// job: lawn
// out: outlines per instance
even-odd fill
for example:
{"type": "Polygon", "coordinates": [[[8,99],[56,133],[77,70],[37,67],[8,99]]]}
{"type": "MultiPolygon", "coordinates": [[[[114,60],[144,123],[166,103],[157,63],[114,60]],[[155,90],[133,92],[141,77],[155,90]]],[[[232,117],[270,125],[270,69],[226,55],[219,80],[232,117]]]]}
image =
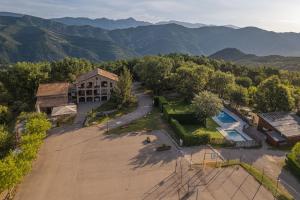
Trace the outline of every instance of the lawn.
{"type": "Polygon", "coordinates": [[[191,104],[189,104],[183,101],[169,101],[169,106],[170,108],[169,113],[172,114],[188,113],[192,113],[193,111],[191,104]]]}
{"type": "Polygon", "coordinates": [[[166,126],[161,118],[161,114],[158,109],[153,109],[151,112],[142,118],[138,119],[126,126],[116,128],[112,130],[110,130],[108,134],[120,134],[125,133],[138,131],[145,130],[154,130],[165,129],[166,127],[166,126]]]}
{"type": "Polygon", "coordinates": [[[137,102],[130,105],[126,107],[118,108],[116,103],[112,102],[113,101],[109,101],[103,104],[99,107],[93,110],[88,114],[85,125],[88,126],[95,124],[98,124],[106,122],[112,119],[134,111],[137,107],[137,102]],[[105,112],[106,111],[114,111],[104,116],[97,116],[97,113],[105,112]]]}
{"type": "Polygon", "coordinates": [[[219,127],[215,121],[213,119],[209,118],[207,120],[207,126],[206,128],[200,125],[193,125],[183,124],[184,127],[187,132],[187,133],[194,134],[206,134],[204,133],[210,134],[211,138],[221,139],[225,138],[223,136],[217,129],[219,127]]]}

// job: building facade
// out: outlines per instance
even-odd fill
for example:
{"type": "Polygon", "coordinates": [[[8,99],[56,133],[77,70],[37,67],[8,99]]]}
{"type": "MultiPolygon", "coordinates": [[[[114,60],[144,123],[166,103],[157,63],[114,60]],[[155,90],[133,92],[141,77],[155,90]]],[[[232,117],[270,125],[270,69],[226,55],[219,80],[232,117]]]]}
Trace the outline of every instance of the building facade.
{"type": "Polygon", "coordinates": [[[101,69],[96,69],[80,76],[76,79],[75,86],[76,90],[72,92],[75,93],[77,103],[97,102],[106,101],[110,99],[112,90],[115,86],[117,81],[118,81],[118,77],[117,75],[101,69]]]}
{"type": "Polygon", "coordinates": [[[50,115],[54,107],[60,106],[64,106],[69,104],[69,100],[68,96],[70,84],[68,83],[51,83],[47,84],[40,84],[37,91],[36,96],[37,99],[36,104],[36,108],[37,112],[44,112],[50,115]]]}

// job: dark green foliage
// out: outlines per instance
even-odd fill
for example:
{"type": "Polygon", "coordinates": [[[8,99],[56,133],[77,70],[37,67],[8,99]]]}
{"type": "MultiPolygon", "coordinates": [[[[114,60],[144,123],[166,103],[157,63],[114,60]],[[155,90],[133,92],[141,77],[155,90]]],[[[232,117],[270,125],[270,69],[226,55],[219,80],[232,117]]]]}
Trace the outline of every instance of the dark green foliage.
{"type": "Polygon", "coordinates": [[[237,84],[246,88],[249,88],[253,84],[251,79],[248,77],[237,77],[239,78],[235,78],[237,79],[235,80],[237,84]]]}
{"type": "Polygon", "coordinates": [[[204,90],[209,80],[213,73],[213,70],[208,67],[204,65],[198,65],[192,62],[188,62],[176,69],[175,77],[174,75],[174,77],[176,85],[176,89],[187,101],[191,101],[194,96],[194,94],[198,94],[200,92],[204,90]]]}
{"type": "Polygon", "coordinates": [[[168,104],[168,102],[165,97],[161,96],[155,96],[154,99],[154,105],[159,107],[159,110],[163,112],[163,110],[164,106],[168,104]]]}
{"type": "Polygon", "coordinates": [[[249,97],[248,90],[246,88],[239,86],[234,86],[230,92],[229,93],[229,98],[231,103],[236,106],[247,106],[249,102],[249,97]]]}
{"type": "Polygon", "coordinates": [[[8,124],[12,118],[12,115],[8,107],[6,106],[0,105],[0,124],[8,124]]]}
{"type": "Polygon", "coordinates": [[[81,59],[73,58],[66,58],[64,59],[56,62],[52,62],[51,65],[51,71],[49,80],[53,81],[62,82],[74,82],[76,79],[76,77],[82,74],[92,70],[94,67],[89,61],[81,59]]]}
{"type": "Polygon", "coordinates": [[[271,77],[262,82],[258,87],[257,90],[255,97],[256,106],[259,111],[264,112],[285,111],[291,111],[295,106],[295,100],[292,95],[291,88],[281,83],[281,81],[278,76],[271,76],[271,77]]]}
{"type": "Polygon", "coordinates": [[[136,101],[135,97],[132,93],[132,76],[129,70],[125,67],[124,67],[123,71],[119,77],[119,79],[117,83],[113,90],[112,97],[112,101],[115,101],[120,107],[125,106],[127,106],[136,101]]]}
{"type": "Polygon", "coordinates": [[[153,56],[149,57],[145,57],[139,60],[141,61],[137,63],[134,68],[134,72],[139,76],[140,80],[144,82],[149,88],[153,90],[155,94],[159,94],[159,92],[166,88],[168,88],[168,84],[171,74],[172,67],[172,63],[171,59],[163,57],[156,56],[153,56]]]}
{"type": "Polygon", "coordinates": [[[195,113],[193,112],[181,112],[179,113],[175,112],[175,113],[170,110],[172,110],[168,104],[163,104],[163,114],[164,118],[168,121],[172,119],[174,119],[180,122],[180,123],[187,124],[197,124],[201,123],[197,118],[195,113]]]}
{"type": "Polygon", "coordinates": [[[10,149],[11,149],[13,141],[12,135],[10,134],[5,126],[1,125],[0,126],[0,159],[7,154],[10,149]]]}
{"type": "Polygon", "coordinates": [[[192,102],[192,105],[195,111],[195,115],[202,124],[203,122],[205,127],[206,125],[206,119],[214,116],[218,114],[221,110],[223,106],[222,101],[218,96],[208,91],[204,91],[202,92],[201,92],[195,96],[192,102]]]}
{"type": "Polygon", "coordinates": [[[286,163],[292,173],[296,175],[300,181],[300,142],[293,147],[292,152],[288,154],[286,158],[286,163]]]}

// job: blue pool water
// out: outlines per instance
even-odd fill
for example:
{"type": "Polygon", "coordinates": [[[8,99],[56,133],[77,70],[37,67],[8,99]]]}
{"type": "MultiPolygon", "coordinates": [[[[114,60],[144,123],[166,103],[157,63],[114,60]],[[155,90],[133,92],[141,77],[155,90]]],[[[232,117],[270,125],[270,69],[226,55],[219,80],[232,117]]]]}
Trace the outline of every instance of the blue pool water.
{"type": "Polygon", "coordinates": [[[225,130],[226,134],[227,132],[228,139],[235,141],[246,141],[246,140],[238,131],[234,130],[225,130]]]}
{"type": "Polygon", "coordinates": [[[228,114],[227,113],[222,111],[223,112],[219,112],[221,113],[217,116],[217,119],[223,123],[231,123],[238,122],[228,114]]]}

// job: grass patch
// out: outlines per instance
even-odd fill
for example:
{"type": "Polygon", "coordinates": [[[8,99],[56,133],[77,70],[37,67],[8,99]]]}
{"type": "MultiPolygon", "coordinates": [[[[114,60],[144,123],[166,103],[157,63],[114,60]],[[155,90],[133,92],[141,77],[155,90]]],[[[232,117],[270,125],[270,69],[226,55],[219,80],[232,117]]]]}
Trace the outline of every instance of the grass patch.
{"type": "Polygon", "coordinates": [[[182,101],[169,101],[169,104],[170,108],[168,112],[170,113],[168,114],[173,114],[188,113],[192,113],[193,111],[191,104],[186,103],[188,102],[182,101]]]}
{"type": "Polygon", "coordinates": [[[208,134],[212,137],[211,138],[223,139],[224,138],[223,135],[216,129],[219,127],[218,125],[213,119],[209,118],[206,120],[207,126],[206,128],[200,125],[194,124],[193,125],[183,124],[184,128],[186,129],[187,133],[191,134],[200,135],[204,134],[208,134]]]}
{"type": "Polygon", "coordinates": [[[144,130],[155,130],[164,129],[166,126],[161,118],[161,115],[158,109],[153,109],[151,113],[148,114],[142,118],[139,119],[134,121],[131,123],[125,126],[116,128],[109,131],[108,134],[120,134],[124,133],[133,132],[144,130]]]}
{"type": "Polygon", "coordinates": [[[85,126],[89,126],[91,125],[104,123],[112,119],[116,118],[134,111],[137,107],[138,103],[136,102],[129,105],[129,106],[118,108],[117,104],[111,101],[109,101],[103,104],[99,107],[93,110],[88,114],[85,124],[85,126]],[[116,110],[104,116],[97,116],[97,113],[99,113],[107,111],[111,111],[112,110],[116,110]]]}

